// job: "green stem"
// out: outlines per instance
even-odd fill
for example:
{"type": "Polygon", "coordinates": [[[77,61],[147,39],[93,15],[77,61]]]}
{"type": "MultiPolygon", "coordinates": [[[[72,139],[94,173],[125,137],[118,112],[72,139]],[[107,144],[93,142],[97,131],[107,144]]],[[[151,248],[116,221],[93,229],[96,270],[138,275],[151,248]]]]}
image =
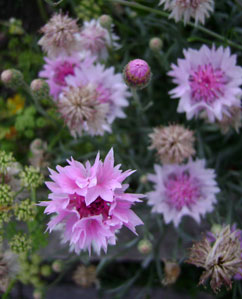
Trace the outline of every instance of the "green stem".
{"type": "Polygon", "coordinates": [[[33,202],[36,202],[36,189],[35,188],[31,188],[31,197],[33,202]]]}
{"type": "MultiPolygon", "coordinates": [[[[187,24],[192,27],[197,29],[219,40],[220,40],[229,45],[240,50],[242,50],[242,45],[240,45],[228,39],[223,36],[212,31],[200,25],[190,22],[187,23],[187,24]]],[[[168,18],[169,16],[169,14],[165,12],[161,11],[157,9],[151,8],[138,3],[125,1],[121,0],[107,0],[109,1],[117,3],[121,5],[127,6],[145,11],[152,13],[168,18]]]]}
{"type": "Polygon", "coordinates": [[[14,195],[14,200],[17,196],[18,195],[24,190],[24,187],[21,187],[20,190],[17,191],[14,195]]]}
{"type": "Polygon", "coordinates": [[[42,0],[37,0],[37,3],[38,7],[41,17],[43,20],[43,21],[47,21],[48,17],[43,6],[42,0]]]}
{"type": "Polygon", "coordinates": [[[38,112],[46,118],[55,126],[57,126],[55,120],[50,117],[42,107],[41,105],[40,105],[38,100],[29,87],[26,83],[25,81],[23,86],[25,90],[31,97],[32,98],[36,108],[38,112]]]}
{"type": "Polygon", "coordinates": [[[16,282],[15,278],[14,280],[11,281],[8,287],[6,292],[2,295],[2,299],[8,299],[9,298],[9,294],[12,289],[14,286],[16,282]]]}

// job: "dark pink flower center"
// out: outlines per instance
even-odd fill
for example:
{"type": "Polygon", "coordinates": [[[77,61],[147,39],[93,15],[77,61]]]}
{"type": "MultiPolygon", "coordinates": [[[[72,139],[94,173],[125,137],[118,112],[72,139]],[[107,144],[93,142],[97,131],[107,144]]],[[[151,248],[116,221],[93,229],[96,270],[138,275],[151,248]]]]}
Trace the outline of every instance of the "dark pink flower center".
{"type": "Polygon", "coordinates": [[[74,70],[75,64],[73,64],[67,61],[65,61],[57,67],[55,69],[54,82],[59,85],[64,86],[66,86],[65,77],[69,75],[74,75],[74,70]]]}
{"type": "Polygon", "coordinates": [[[85,198],[82,196],[75,194],[71,195],[70,196],[70,202],[68,207],[71,208],[75,208],[78,212],[80,216],[80,218],[82,218],[90,216],[101,215],[106,219],[108,218],[109,211],[110,207],[110,203],[105,201],[100,197],[99,197],[93,202],[89,205],[87,206],[85,202],[85,198]]]}
{"type": "Polygon", "coordinates": [[[199,182],[196,178],[191,178],[189,173],[188,171],[184,171],[183,173],[178,175],[176,174],[171,174],[165,184],[166,190],[167,203],[172,207],[174,207],[178,210],[181,210],[184,206],[188,206],[188,207],[195,203],[199,198],[201,196],[199,182]]]}
{"type": "Polygon", "coordinates": [[[211,104],[222,96],[224,95],[225,84],[227,83],[227,79],[224,73],[220,68],[214,69],[211,64],[206,64],[204,65],[199,65],[196,70],[192,72],[189,78],[189,81],[191,89],[192,100],[195,102],[199,102],[203,101],[207,103],[207,104],[211,104]]]}

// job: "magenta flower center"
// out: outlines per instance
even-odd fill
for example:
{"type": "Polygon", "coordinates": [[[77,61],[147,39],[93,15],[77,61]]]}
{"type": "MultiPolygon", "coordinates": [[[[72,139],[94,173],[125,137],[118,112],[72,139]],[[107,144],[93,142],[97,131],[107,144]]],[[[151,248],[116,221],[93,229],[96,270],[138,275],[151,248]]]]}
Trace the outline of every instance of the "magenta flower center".
{"type": "Polygon", "coordinates": [[[70,202],[68,207],[71,208],[75,208],[78,212],[80,216],[80,219],[86,217],[98,215],[102,215],[104,219],[106,219],[110,216],[108,216],[110,207],[110,203],[105,201],[100,197],[99,197],[93,202],[89,205],[87,206],[85,202],[85,198],[82,196],[75,194],[71,195],[70,196],[70,202]]]}
{"type": "Polygon", "coordinates": [[[165,184],[166,190],[167,203],[172,207],[174,207],[178,210],[180,210],[185,206],[189,207],[197,201],[201,195],[200,190],[200,188],[198,180],[194,178],[191,178],[188,172],[184,171],[183,173],[178,175],[176,174],[171,174],[165,184]]]}
{"type": "Polygon", "coordinates": [[[189,81],[191,89],[192,100],[195,102],[199,102],[203,101],[207,103],[207,104],[211,104],[224,95],[225,84],[228,83],[224,73],[220,68],[214,69],[211,64],[206,64],[204,65],[199,65],[196,70],[192,72],[189,78],[189,81]]]}
{"type": "Polygon", "coordinates": [[[54,82],[59,85],[64,86],[66,86],[65,77],[69,75],[74,75],[74,70],[75,64],[73,64],[69,62],[65,61],[57,67],[55,69],[54,82]]]}

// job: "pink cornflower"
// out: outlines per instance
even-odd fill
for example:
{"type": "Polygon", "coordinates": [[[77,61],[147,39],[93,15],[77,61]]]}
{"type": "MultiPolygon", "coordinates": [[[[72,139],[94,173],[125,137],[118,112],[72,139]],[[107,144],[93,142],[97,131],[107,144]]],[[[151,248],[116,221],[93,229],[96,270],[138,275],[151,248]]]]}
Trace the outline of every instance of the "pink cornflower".
{"type": "Polygon", "coordinates": [[[60,55],[60,54],[69,55],[74,51],[78,49],[79,44],[76,38],[76,33],[80,30],[75,19],[70,18],[66,15],[60,14],[54,14],[48,22],[48,23],[43,26],[39,31],[45,35],[40,39],[38,43],[43,49],[43,51],[47,53],[49,57],[54,57],[60,55]]]}
{"type": "Polygon", "coordinates": [[[173,82],[179,86],[170,91],[171,96],[174,98],[180,98],[177,112],[186,112],[187,119],[191,119],[192,117],[197,116],[202,110],[206,115],[210,122],[214,122],[216,119],[221,120],[223,116],[223,113],[227,114],[230,107],[240,107],[240,97],[242,93],[240,86],[242,83],[242,68],[236,65],[236,55],[230,55],[230,48],[219,47],[217,50],[214,46],[210,49],[204,44],[199,50],[189,49],[184,51],[185,59],[178,59],[178,65],[172,64],[172,69],[168,74],[173,78],[173,82]]]}
{"type": "Polygon", "coordinates": [[[50,177],[54,182],[46,182],[47,187],[51,190],[49,197],[50,201],[44,201],[39,204],[46,207],[45,213],[49,214],[56,213],[56,217],[51,220],[48,224],[48,230],[51,232],[59,223],[63,223],[65,227],[64,237],[66,242],[70,242],[70,246],[78,253],[82,250],[88,249],[89,253],[91,252],[91,247],[99,254],[102,248],[106,252],[108,244],[116,245],[116,239],[115,234],[124,225],[136,234],[135,227],[143,223],[139,217],[130,209],[134,202],[139,202],[143,195],[139,194],[124,193],[128,186],[122,182],[134,172],[130,170],[123,172],[119,169],[121,165],[114,166],[113,150],[111,148],[103,163],[99,157],[99,152],[96,157],[95,162],[91,167],[89,160],[85,165],[73,159],[67,161],[69,165],[64,167],[57,166],[57,172],[50,169],[50,177]]]}
{"type": "Polygon", "coordinates": [[[95,65],[93,64],[86,68],[84,67],[77,69],[74,76],[71,75],[66,78],[66,82],[68,86],[81,87],[92,86],[96,92],[97,96],[97,101],[100,103],[107,104],[108,106],[107,120],[110,125],[116,117],[121,118],[125,117],[123,110],[124,107],[128,106],[128,102],[127,99],[130,95],[127,88],[126,84],[124,82],[121,74],[114,74],[114,67],[106,68],[102,65],[98,63],[95,65]]]}
{"type": "Polygon", "coordinates": [[[108,56],[108,48],[114,47],[116,50],[119,46],[117,42],[118,39],[119,41],[119,37],[113,33],[111,29],[110,30],[110,34],[107,29],[101,26],[99,20],[94,20],[94,19],[90,21],[85,21],[83,26],[79,34],[77,34],[77,38],[80,44],[81,49],[89,52],[100,59],[106,60],[108,56]]]}
{"type": "Polygon", "coordinates": [[[75,69],[81,67],[86,68],[94,62],[95,58],[88,55],[85,59],[81,55],[77,54],[73,54],[72,56],[68,56],[62,55],[55,58],[51,59],[47,57],[44,58],[46,63],[43,70],[39,72],[39,76],[47,79],[47,82],[50,88],[50,93],[56,101],[60,93],[67,85],[65,80],[68,75],[75,75],[75,69]]]}
{"type": "Polygon", "coordinates": [[[198,160],[194,161],[190,160],[187,164],[180,165],[176,164],[166,165],[162,167],[158,165],[155,165],[155,174],[149,174],[147,179],[156,184],[155,185],[155,190],[147,194],[149,205],[153,206],[152,212],[157,212],[163,214],[166,225],[172,221],[177,228],[183,216],[187,215],[195,219],[199,224],[200,220],[200,217],[213,210],[213,204],[216,203],[216,199],[215,194],[220,191],[215,180],[215,173],[213,169],[205,169],[205,160],[198,160]]]}
{"type": "Polygon", "coordinates": [[[205,23],[205,19],[213,12],[214,8],[214,0],[161,0],[159,4],[164,4],[164,9],[170,11],[171,13],[168,18],[173,18],[177,22],[183,19],[184,19],[184,24],[188,23],[189,22],[191,18],[195,19],[195,24],[199,23],[199,22],[203,24],[205,23]]]}

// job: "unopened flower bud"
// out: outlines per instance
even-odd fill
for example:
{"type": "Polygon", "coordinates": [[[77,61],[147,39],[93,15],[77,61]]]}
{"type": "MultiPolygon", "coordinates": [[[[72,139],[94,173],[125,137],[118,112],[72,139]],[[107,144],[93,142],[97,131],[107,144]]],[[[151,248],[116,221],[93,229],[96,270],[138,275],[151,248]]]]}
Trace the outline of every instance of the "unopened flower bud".
{"type": "Polygon", "coordinates": [[[58,260],[55,260],[52,264],[52,268],[54,272],[58,273],[61,272],[62,268],[63,268],[63,264],[62,261],[58,260]]]}
{"type": "Polygon", "coordinates": [[[51,275],[52,271],[51,272],[51,267],[48,265],[43,265],[40,270],[42,276],[43,275],[45,277],[47,277],[51,275]]]}
{"type": "Polygon", "coordinates": [[[211,232],[215,235],[220,234],[218,233],[222,230],[222,226],[218,224],[213,224],[211,228],[211,232]]]}
{"type": "Polygon", "coordinates": [[[33,293],[33,298],[36,299],[42,299],[43,297],[41,291],[37,290],[36,289],[33,293]]]}
{"type": "Polygon", "coordinates": [[[44,80],[40,79],[36,79],[32,81],[30,87],[32,91],[35,96],[41,99],[50,97],[49,96],[49,86],[44,80]]]}
{"type": "Polygon", "coordinates": [[[150,49],[155,52],[159,52],[162,49],[163,43],[161,39],[157,37],[152,37],[154,38],[150,39],[149,44],[150,49]]]}
{"type": "Polygon", "coordinates": [[[162,279],[162,284],[166,286],[166,285],[170,285],[175,283],[179,276],[181,271],[179,264],[178,264],[175,262],[165,260],[164,263],[164,268],[165,276],[163,280],[162,279]]]}
{"type": "Polygon", "coordinates": [[[145,184],[148,182],[147,175],[142,175],[140,178],[140,183],[145,184]]]}
{"type": "Polygon", "coordinates": [[[13,88],[11,89],[16,89],[23,85],[24,79],[23,81],[23,76],[21,72],[15,69],[7,69],[2,72],[1,77],[2,82],[8,87],[13,88]]]}
{"type": "Polygon", "coordinates": [[[124,79],[127,85],[133,88],[141,89],[147,86],[148,85],[151,78],[151,71],[149,66],[147,62],[143,60],[139,59],[137,59],[130,61],[125,67],[123,73],[124,79]]]}
{"type": "Polygon", "coordinates": [[[109,29],[111,27],[112,23],[112,18],[108,15],[105,14],[103,15],[99,18],[100,25],[104,28],[109,29]]]}
{"type": "Polygon", "coordinates": [[[145,239],[141,240],[138,244],[138,248],[139,252],[145,255],[150,253],[152,249],[152,245],[150,241],[148,239],[145,239]]]}

